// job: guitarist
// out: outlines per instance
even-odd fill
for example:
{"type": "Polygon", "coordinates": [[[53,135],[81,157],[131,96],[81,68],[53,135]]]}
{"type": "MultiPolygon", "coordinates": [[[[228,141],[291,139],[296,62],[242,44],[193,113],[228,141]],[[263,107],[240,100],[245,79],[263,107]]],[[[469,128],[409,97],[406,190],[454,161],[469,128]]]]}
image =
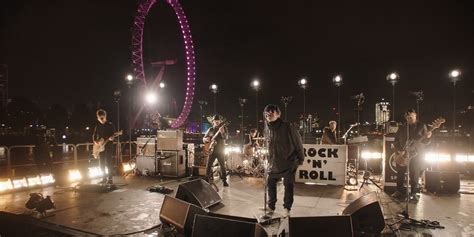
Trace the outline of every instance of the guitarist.
{"type": "Polygon", "coordinates": [[[225,146],[225,141],[228,137],[228,133],[226,127],[222,126],[218,128],[222,121],[221,117],[218,115],[214,115],[212,118],[212,123],[213,127],[209,128],[203,138],[203,143],[211,143],[214,137],[215,146],[208,158],[206,169],[206,176],[210,179],[212,179],[212,166],[216,158],[217,159],[221,170],[220,175],[223,182],[223,186],[227,187],[229,186],[226,180],[225,158],[225,154],[224,150],[225,146]],[[216,133],[219,133],[216,137],[216,133]]]}
{"type": "MultiPolygon", "coordinates": [[[[425,124],[417,120],[417,112],[413,109],[408,109],[405,114],[406,123],[399,127],[395,139],[395,149],[401,154],[406,154],[405,150],[407,141],[416,141],[421,139],[421,143],[426,147],[431,142],[430,140],[432,133],[427,128],[425,124]],[[408,136],[407,133],[407,125],[408,127],[408,136]]],[[[416,155],[409,152],[410,161],[409,167],[410,169],[409,174],[411,190],[410,195],[410,200],[418,201],[419,198],[417,194],[419,193],[418,185],[418,181],[423,168],[422,150],[418,150],[416,155]]],[[[404,188],[405,173],[407,169],[407,166],[402,166],[397,164],[397,191],[391,196],[398,199],[402,199],[406,198],[406,192],[404,188]]]]}
{"type": "MultiPolygon", "coordinates": [[[[105,140],[109,139],[110,141],[114,141],[114,135],[115,129],[113,124],[109,121],[107,121],[107,114],[105,110],[99,109],[96,113],[97,118],[98,122],[94,129],[93,136],[93,140],[94,144],[103,144],[105,140]]],[[[108,175],[103,177],[102,183],[113,184],[113,180],[112,180],[114,168],[113,167],[113,160],[112,156],[114,152],[113,147],[113,142],[107,142],[104,147],[104,151],[100,153],[99,157],[99,161],[100,169],[105,172],[106,166],[108,170],[108,175]]]]}

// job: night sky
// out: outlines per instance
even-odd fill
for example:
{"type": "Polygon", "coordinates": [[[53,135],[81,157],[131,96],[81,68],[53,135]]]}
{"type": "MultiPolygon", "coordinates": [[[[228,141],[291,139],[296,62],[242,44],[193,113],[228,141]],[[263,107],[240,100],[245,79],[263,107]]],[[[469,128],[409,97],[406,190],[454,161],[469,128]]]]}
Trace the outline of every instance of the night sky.
{"type": "MultiPolygon", "coordinates": [[[[303,109],[303,94],[296,81],[302,77],[309,78],[309,87],[306,92],[307,112],[320,114],[323,122],[337,118],[330,108],[337,107],[337,90],[330,80],[336,74],[342,74],[344,81],[341,90],[342,120],[349,124],[355,122],[352,96],[363,92],[366,97],[362,116],[364,120],[373,121],[375,103],[384,98],[390,102],[392,88],[385,78],[390,71],[397,71],[401,78],[396,87],[396,114],[410,107],[415,107],[415,99],[408,91],[423,90],[425,95],[421,110],[428,120],[436,116],[451,116],[453,86],[447,75],[452,68],[459,68],[462,72],[462,78],[457,87],[457,109],[462,110],[473,104],[474,44],[474,9],[467,5],[467,1],[445,1],[441,3],[430,1],[410,1],[406,3],[395,1],[204,1],[181,0],[181,4],[189,20],[195,46],[197,75],[196,100],[207,100],[209,104],[206,110],[212,112],[213,101],[208,86],[215,81],[219,86],[217,110],[235,122],[240,111],[238,97],[249,98],[245,110],[250,113],[249,122],[255,119],[255,93],[250,87],[251,79],[260,78],[263,88],[259,93],[259,111],[268,103],[280,104],[280,97],[287,94],[295,97],[289,106],[289,120],[296,120],[303,109]]],[[[114,89],[125,89],[124,76],[131,71],[131,30],[137,2],[120,0],[42,1],[14,0],[1,7],[0,63],[9,65],[10,97],[26,97],[36,100],[43,106],[53,103],[60,103],[69,107],[77,103],[101,102],[112,105],[114,89]]],[[[144,37],[144,49],[147,77],[151,79],[156,72],[149,66],[150,62],[178,58],[178,64],[167,68],[164,77],[168,87],[160,96],[165,105],[175,98],[181,111],[185,86],[182,38],[172,8],[160,0],[148,14],[144,37]]],[[[162,104],[161,109],[164,114],[174,113],[162,104]]],[[[193,116],[199,111],[195,102],[193,116]]]]}

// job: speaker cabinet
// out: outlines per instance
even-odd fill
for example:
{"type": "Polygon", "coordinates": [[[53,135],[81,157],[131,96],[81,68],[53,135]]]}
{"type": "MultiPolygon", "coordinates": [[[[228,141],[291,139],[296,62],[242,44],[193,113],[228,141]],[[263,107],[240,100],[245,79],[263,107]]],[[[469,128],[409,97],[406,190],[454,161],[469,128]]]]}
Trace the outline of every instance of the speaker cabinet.
{"type": "Polygon", "coordinates": [[[372,192],[363,196],[359,198],[353,202],[343,210],[343,215],[350,215],[352,219],[353,230],[355,234],[362,233],[367,233],[378,234],[384,229],[385,225],[384,217],[379,203],[375,192],[372,192]]]}
{"type": "Polygon", "coordinates": [[[160,215],[160,220],[164,223],[172,225],[179,231],[177,232],[183,233],[187,236],[191,236],[194,223],[194,219],[196,214],[203,215],[207,215],[207,213],[201,208],[192,204],[185,202],[167,195],[166,194],[161,208],[160,215]]]}
{"type": "Polygon", "coordinates": [[[459,173],[457,172],[430,171],[425,171],[424,176],[425,184],[425,188],[428,192],[437,193],[446,193],[450,194],[459,192],[460,186],[460,180],[459,173]]]}
{"type": "Polygon", "coordinates": [[[353,236],[353,232],[351,216],[347,215],[343,215],[339,216],[326,216],[304,217],[289,217],[289,237],[310,236],[332,236],[351,237],[353,236]]]}
{"type": "Polygon", "coordinates": [[[157,157],[159,157],[159,163],[160,161],[159,167],[161,174],[162,175],[166,177],[183,177],[186,175],[185,152],[184,150],[174,151],[169,151],[161,150],[157,152],[157,157]]]}
{"type": "Polygon", "coordinates": [[[179,185],[176,193],[176,198],[180,199],[184,201],[188,202],[203,208],[207,208],[216,204],[220,203],[222,200],[218,193],[211,187],[211,185],[202,179],[197,179],[190,181],[186,182],[179,185]]]}
{"type": "Polygon", "coordinates": [[[167,150],[182,150],[183,148],[183,131],[179,130],[159,130],[157,133],[157,137],[158,149],[167,150]]]}
{"type": "Polygon", "coordinates": [[[156,167],[155,158],[151,156],[137,156],[136,161],[136,167],[139,172],[144,175],[150,175],[156,172],[156,167]]]}
{"type": "Polygon", "coordinates": [[[396,190],[397,176],[396,164],[394,160],[393,161],[393,156],[396,151],[394,144],[395,138],[396,137],[388,136],[384,136],[383,141],[383,164],[382,168],[383,180],[384,191],[388,193],[392,193],[396,190]]]}
{"type": "Polygon", "coordinates": [[[233,236],[264,237],[268,236],[266,232],[263,227],[259,224],[255,223],[229,219],[216,217],[206,216],[200,215],[196,215],[195,217],[192,237],[226,237],[233,236]]]}

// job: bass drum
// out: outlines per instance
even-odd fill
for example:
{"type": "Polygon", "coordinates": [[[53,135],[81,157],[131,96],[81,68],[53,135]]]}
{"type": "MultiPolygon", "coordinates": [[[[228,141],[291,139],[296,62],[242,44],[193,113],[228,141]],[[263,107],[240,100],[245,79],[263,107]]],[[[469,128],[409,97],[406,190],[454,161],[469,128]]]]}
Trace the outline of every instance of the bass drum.
{"type": "Polygon", "coordinates": [[[254,155],[254,148],[249,144],[245,144],[243,147],[243,152],[246,157],[250,157],[254,155]]]}

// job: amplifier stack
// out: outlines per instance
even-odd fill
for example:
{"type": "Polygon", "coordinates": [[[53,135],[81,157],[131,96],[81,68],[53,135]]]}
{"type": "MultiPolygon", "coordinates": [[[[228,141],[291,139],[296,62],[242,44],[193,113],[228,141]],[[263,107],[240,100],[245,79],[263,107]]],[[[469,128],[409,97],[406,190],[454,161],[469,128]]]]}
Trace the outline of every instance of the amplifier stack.
{"type": "Polygon", "coordinates": [[[183,132],[179,130],[167,130],[163,131],[158,131],[157,136],[139,137],[137,139],[137,155],[136,168],[141,174],[148,175],[161,175],[165,177],[184,177],[186,174],[186,166],[190,158],[193,159],[194,149],[192,145],[186,145],[186,149],[184,149],[183,136],[183,132]]]}

